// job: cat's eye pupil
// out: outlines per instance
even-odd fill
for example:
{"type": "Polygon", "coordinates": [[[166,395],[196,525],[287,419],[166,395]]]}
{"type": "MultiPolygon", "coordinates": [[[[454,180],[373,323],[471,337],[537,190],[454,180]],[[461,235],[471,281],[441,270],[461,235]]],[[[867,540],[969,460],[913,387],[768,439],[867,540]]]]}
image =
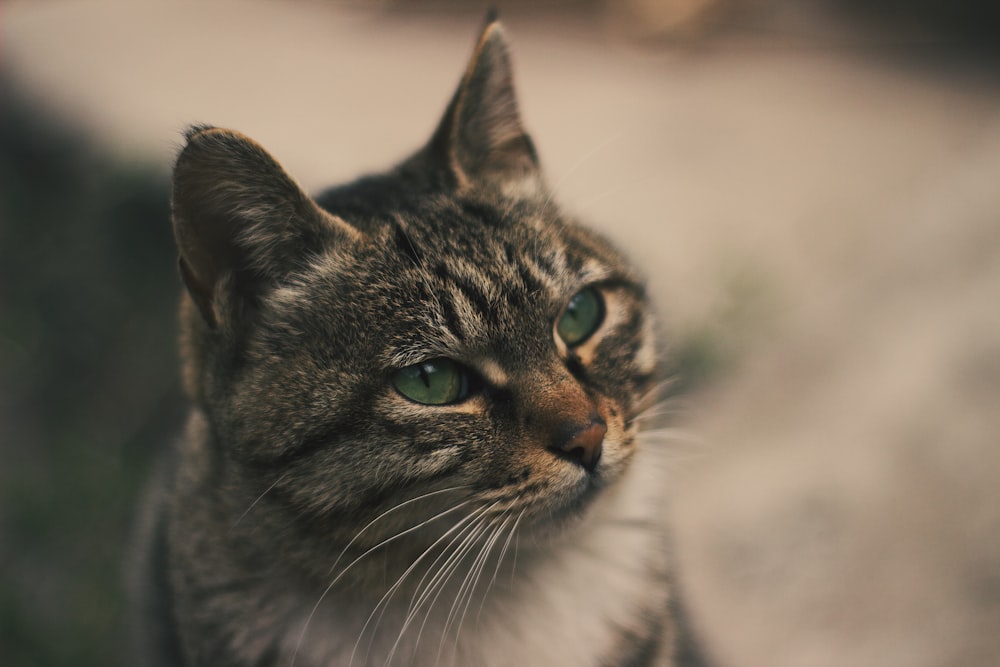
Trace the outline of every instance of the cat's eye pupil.
{"type": "Polygon", "coordinates": [[[599,292],[594,287],[588,287],[575,294],[569,301],[563,314],[557,324],[557,333],[568,346],[573,346],[584,342],[597,330],[604,318],[604,302],[599,292]]]}
{"type": "Polygon", "coordinates": [[[398,370],[392,375],[392,384],[400,394],[413,401],[427,405],[445,405],[459,401],[467,397],[469,385],[467,372],[458,364],[447,359],[436,359],[408,366],[398,370]]]}

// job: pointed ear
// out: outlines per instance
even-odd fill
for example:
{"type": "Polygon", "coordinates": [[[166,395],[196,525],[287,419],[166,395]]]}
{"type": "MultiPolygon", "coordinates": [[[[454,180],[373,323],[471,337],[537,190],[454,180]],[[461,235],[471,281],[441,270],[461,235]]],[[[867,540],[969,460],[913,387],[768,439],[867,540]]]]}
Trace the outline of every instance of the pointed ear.
{"type": "Polygon", "coordinates": [[[216,327],[224,317],[223,304],[232,298],[250,304],[263,285],[273,283],[293,270],[332,241],[360,237],[356,229],[319,208],[260,145],[237,132],[209,127],[196,127],[186,132],[187,143],[180,153],[174,170],[172,204],[174,234],[179,249],[181,274],[188,291],[209,326],[216,327]]]}
{"type": "Polygon", "coordinates": [[[428,147],[434,159],[449,170],[459,188],[480,185],[499,187],[502,191],[524,193],[541,192],[542,182],[537,155],[533,143],[523,127],[518,107],[508,46],[501,24],[490,15],[463,78],[446,111],[428,147]]]}

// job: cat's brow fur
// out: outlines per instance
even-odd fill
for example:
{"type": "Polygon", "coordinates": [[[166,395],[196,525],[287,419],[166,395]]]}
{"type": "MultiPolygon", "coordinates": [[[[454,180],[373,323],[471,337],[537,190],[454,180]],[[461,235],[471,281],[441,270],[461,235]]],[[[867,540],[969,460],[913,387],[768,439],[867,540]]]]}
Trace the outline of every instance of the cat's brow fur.
{"type": "Polygon", "coordinates": [[[205,126],[191,128],[174,170],[173,221],[185,291],[181,311],[185,385],[194,405],[184,438],[152,487],[142,530],[141,660],[150,665],[510,665],[525,666],[672,665],[675,640],[663,506],[665,481],[655,446],[641,442],[638,419],[658,376],[651,321],[643,284],[625,259],[605,240],[575,223],[553,205],[517,107],[506,40],[499,23],[489,21],[443,119],[425,147],[391,170],[309,197],[263,148],[237,132],[205,126]],[[423,405],[406,398],[392,386],[397,369],[435,359],[451,359],[469,378],[468,396],[446,405],[423,405]],[[571,298],[586,288],[600,296],[604,317],[589,338],[570,346],[555,329],[571,298]]]}

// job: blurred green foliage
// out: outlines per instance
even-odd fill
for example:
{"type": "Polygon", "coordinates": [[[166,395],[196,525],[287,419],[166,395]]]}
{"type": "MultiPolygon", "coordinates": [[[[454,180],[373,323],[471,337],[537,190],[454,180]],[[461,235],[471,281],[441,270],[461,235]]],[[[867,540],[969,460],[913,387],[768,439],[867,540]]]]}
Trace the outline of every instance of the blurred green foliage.
{"type": "Polygon", "coordinates": [[[177,379],[175,307],[178,288],[168,216],[169,183],[166,174],[146,164],[116,161],[90,143],[82,133],[24,97],[0,72],[0,657],[3,665],[109,665],[123,660],[125,613],[122,566],[127,554],[130,523],[140,486],[153,456],[180,429],[183,408],[177,379]]]}

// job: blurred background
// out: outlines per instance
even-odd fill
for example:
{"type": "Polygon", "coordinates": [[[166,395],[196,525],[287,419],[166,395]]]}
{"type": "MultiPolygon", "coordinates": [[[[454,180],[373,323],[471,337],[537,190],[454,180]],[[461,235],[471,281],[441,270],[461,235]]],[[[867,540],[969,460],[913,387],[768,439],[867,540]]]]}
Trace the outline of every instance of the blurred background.
{"type": "MultiPolygon", "coordinates": [[[[676,382],[668,406],[676,427],[670,476],[678,563],[697,631],[719,667],[917,667],[1000,665],[1000,4],[969,0],[523,0],[497,3],[512,43],[523,114],[561,204],[616,239],[649,277],[676,382]]],[[[485,12],[482,3],[414,0],[363,2],[11,0],[0,4],[0,665],[108,665],[123,661],[123,568],[134,506],[153,455],[177,435],[186,408],[178,387],[175,309],[179,287],[168,220],[169,169],[184,127],[194,121],[234,127],[261,141],[310,191],[388,165],[424,143],[458,80],[485,12]]]]}

